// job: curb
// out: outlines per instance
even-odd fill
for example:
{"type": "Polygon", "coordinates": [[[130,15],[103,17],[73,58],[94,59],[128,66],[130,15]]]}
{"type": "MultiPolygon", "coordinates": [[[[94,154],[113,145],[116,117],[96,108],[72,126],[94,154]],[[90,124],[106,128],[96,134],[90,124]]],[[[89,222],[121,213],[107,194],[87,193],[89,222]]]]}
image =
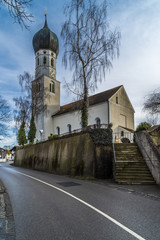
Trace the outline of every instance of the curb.
{"type": "MultiPolygon", "coordinates": [[[[104,185],[105,187],[105,185],[111,188],[114,188],[118,190],[127,192],[137,195],[141,196],[155,200],[160,201],[160,186],[158,192],[159,193],[158,195],[156,191],[151,192],[149,191],[144,191],[140,189],[141,186],[141,188],[145,186],[150,188],[153,185],[120,185],[110,180],[111,181],[97,180],[99,181],[95,180],[91,180],[91,182],[98,184],[104,185]],[[132,187],[135,186],[136,186],[136,188],[132,187]]],[[[158,185],[154,185],[157,186],[158,188],[158,185]]]]}
{"type": "Polygon", "coordinates": [[[7,192],[2,181],[0,179],[0,239],[3,240],[14,240],[16,239],[15,234],[15,227],[13,214],[11,205],[8,193],[7,192]]]}

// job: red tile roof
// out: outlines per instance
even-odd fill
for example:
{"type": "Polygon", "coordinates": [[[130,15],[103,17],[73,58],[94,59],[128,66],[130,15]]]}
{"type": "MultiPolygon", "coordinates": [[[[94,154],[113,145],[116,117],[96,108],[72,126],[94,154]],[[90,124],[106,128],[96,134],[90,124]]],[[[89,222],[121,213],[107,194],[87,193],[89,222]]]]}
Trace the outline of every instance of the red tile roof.
{"type": "MultiPolygon", "coordinates": [[[[106,102],[122,87],[122,85],[117,87],[116,87],[100,93],[93,95],[88,98],[89,102],[89,106],[91,106],[99,103],[106,102]]],[[[82,100],[78,100],[80,101],[77,101],[64,105],[60,107],[60,111],[59,111],[55,114],[51,116],[55,116],[66,113],[77,110],[79,110],[81,106],[82,102],[82,100]]]]}

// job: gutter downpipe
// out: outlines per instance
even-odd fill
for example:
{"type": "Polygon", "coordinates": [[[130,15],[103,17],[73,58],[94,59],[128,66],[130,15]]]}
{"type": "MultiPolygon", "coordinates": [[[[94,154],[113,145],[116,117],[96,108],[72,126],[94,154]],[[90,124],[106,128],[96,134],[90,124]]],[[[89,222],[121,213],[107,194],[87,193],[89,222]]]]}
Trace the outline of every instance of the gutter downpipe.
{"type": "MultiPolygon", "coordinates": [[[[113,174],[114,180],[116,177],[116,156],[115,152],[114,137],[112,133],[112,141],[113,155],[113,174]]],[[[108,126],[110,123],[110,103],[108,99],[108,126]]]]}
{"type": "Polygon", "coordinates": [[[110,123],[110,103],[108,99],[108,126],[110,123]]]}
{"type": "Polygon", "coordinates": [[[112,136],[112,141],[113,155],[113,175],[115,181],[116,175],[116,156],[115,149],[114,140],[112,136]]]}

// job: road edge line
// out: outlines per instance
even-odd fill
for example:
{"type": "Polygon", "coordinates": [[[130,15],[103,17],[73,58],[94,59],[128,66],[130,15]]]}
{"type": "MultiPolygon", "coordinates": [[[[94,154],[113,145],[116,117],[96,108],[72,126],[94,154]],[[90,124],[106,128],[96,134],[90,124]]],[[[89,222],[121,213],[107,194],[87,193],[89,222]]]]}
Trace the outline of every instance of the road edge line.
{"type": "Polygon", "coordinates": [[[133,236],[139,240],[147,240],[145,239],[133,231],[116,220],[100,210],[96,208],[90,204],[79,198],[75,196],[60,188],[46,182],[37,178],[31,176],[24,173],[23,173],[16,171],[18,173],[32,179],[42,183],[55,189],[59,191],[64,193],[65,194],[82,203],[98,213],[115,224],[133,236]]]}

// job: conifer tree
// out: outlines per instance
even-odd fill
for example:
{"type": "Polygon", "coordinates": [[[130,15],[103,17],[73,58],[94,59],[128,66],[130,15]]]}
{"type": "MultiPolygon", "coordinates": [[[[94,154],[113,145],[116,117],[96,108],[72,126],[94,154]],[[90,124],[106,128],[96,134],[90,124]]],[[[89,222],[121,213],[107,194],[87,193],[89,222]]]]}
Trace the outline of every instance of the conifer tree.
{"type": "Polygon", "coordinates": [[[27,141],[25,133],[25,125],[24,121],[23,121],[20,127],[18,134],[18,144],[21,145],[25,145],[23,144],[27,143],[27,141]]]}
{"type": "Polygon", "coordinates": [[[142,122],[137,126],[136,131],[137,132],[149,129],[150,127],[151,129],[151,124],[146,122],[142,122]]]}
{"type": "Polygon", "coordinates": [[[30,123],[30,128],[28,134],[28,139],[30,143],[33,143],[35,138],[36,132],[36,128],[33,115],[32,116],[30,123]]]}

